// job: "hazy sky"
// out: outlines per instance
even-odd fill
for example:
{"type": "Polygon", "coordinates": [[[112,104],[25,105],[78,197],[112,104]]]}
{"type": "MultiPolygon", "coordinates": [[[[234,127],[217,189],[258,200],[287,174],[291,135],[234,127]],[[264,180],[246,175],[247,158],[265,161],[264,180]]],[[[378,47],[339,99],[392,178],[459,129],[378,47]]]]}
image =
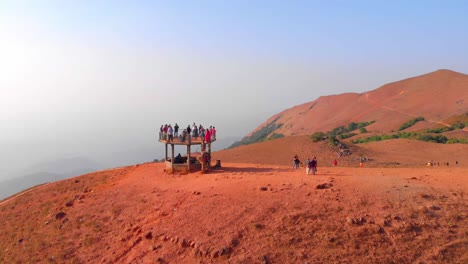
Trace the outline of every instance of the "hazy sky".
{"type": "MultiPolygon", "coordinates": [[[[134,161],[131,157],[160,147],[155,140],[160,124],[177,122],[184,127],[193,122],[217,126],[219,137],[244,136],[269,117],[289,107],[316,99],[322,95],[373,90],[386,83],[445,68],[468,74],[468,1],[219,1],[61,1],[42,1],[0,0],[0,180],[9,177],[11,171],[42,161],[77,156],[84,156],[111,165],[134,161]]],[[[155,158],[150,154],[147,160],[155,158]]]]}

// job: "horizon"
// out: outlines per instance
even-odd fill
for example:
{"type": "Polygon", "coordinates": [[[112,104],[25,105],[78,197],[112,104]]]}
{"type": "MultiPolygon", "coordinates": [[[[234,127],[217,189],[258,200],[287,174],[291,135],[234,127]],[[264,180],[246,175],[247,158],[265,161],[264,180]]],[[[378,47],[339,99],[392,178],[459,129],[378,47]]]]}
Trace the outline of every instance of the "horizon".
{"type": "Polygon", "coordinates": [[[156,140],[160,125],[177,123],[182,127],[193,123],[216,126],[219,138],[242,138],[272,116],[293,106],[312,101],[321,96],[351,92],[362,93],[392,82],[444,69],[468,74],[468,61],[461,59],[468,57],[468,36],[461,34],[468,21],[464,13],[468,4],[461,1],[440,2],[428,1],[377,3],[370,1],[337,2],[303,1],[286,4],[276,1],[221,3],[206,1],[200,3],[143,1],[136,3],[105,1],[95,3],[88,1],[69,3],[59,1],[33,2],[5,1],[0,4],[0,105],[1,152],[0,182],[21,176],[24,171],[39,164],[67,158],[82,157],[108,167],[155,159],[162,148],[156,140]]]}

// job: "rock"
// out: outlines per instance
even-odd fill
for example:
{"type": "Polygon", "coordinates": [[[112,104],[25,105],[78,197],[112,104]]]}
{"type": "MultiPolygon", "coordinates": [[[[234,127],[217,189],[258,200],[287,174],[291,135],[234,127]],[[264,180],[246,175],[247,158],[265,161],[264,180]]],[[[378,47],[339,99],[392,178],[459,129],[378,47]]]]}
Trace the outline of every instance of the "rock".
{"type": "Polygon", "coordinates": [[[66,213],[62,212],[60,212],[56,214],[55,217],[57,220],[64,218],[66,215],[66,213]]]}
{"type": "Polygon", "coordinates": [[[385,233],[385,231],[383,227],[379,227],[378,229],[378,233],[383,234],[385,233]]]}
{"type": "Polygon", "coordinates": [[[185,239],[181,239],[179,244],[180,244],[181,247],[185,247],[184,248],[189,246],[189,244],[185,239]]]}
{"type": "Polygon", "coordinates": [[[367,221],[364,217],[354,218],[348,217],[347,220],[348,223],[355,225],[362,225],[366,223],[367,221]]]}
{"type": "Polygon", "coordinates": [[[266,187],[260,187],[260,189],[259,187],[260,191],[266,191],[269,189],[266,187]]]}
{"type": "Polygon", "coordinates": [[[390,227],[392,222],[390,219],[385,219],[383,223],[384,223],[384,226],[390,227]]]}
{"type": "Polygon", "coordinates": [[[270,264],[272,263],[267,255],[262,255],[264,256],[259,257],[259,260],[262,262],[260,263],[266,264],[270,264]]]}
{"type": "Polygon", "coordinates": [[[212,251],[210,255],[211,257],[212,258],[216,258],[220,256],[220,251],[219,250],[215,250],[213,251],[212,251]]]}
{"type": "Polygon", "coordinates": [[[330,183],[322,183],[324,184],[319,184],[315,187],[318,189],[325,189],[330,188],[334,185],[330,183]]]}
{"type": "Polygon", "coordinates": [[[73,206],[74,202],[73,201],[69,201],[65,204],[68,208],[69,207],[73,206]]]}
{"type": "Polygon", "coordinates": [[[153,238],[152,232],[148,232],[145,236],[145,238],[149,240],[153,238]]]}
{"type": "Polygon", "coordinates": [[[231,253],[232,252],[232,248],[228,246],[227,246],[223,248],[222,247],[220,255],[227,255],[231,253]]]}

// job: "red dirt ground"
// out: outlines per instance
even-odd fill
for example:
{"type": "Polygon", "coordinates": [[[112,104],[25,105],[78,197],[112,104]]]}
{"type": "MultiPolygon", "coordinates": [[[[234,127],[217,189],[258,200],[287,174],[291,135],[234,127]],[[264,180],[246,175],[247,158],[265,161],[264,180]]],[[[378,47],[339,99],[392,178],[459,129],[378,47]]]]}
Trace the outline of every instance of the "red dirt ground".
{"type": "Polygon", "coordinates": [[[223,168],[206,174],[168,175],[163,173],[163,163],[150,163],[94,173],[45,185],[19,196],[0,203],[0,218],[3,225],[0,237],[0,263],[6,263],[468,263],[467,193],[467,167],[367,168],[339,167],[318,167],[318,175],[305,175],[304,169],[295,170],[288,166],[222,162],[223,168]],[[316,188],[323,183],[323,189],[316,188]]]}

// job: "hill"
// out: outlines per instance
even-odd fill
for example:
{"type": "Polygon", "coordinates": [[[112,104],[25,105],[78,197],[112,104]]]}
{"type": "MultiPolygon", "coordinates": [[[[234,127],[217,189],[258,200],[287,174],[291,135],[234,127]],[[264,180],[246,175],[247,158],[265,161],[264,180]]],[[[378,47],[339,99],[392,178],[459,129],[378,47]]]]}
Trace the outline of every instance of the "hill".
{"type": "Polygon", "coordinates": [[[351,123],[375,121],[372,125],[368,126],[367,130],[375,132],[386,133],[398,130],[401,125],[408,121],[417,117],[423,117],[427,123],[425,127],[448,126],[445,120],[454,116],[468,114],[468,75],[446,70],[439,70],[431,73],[387,84],[376,89],[362,94],[354,93],[349,93],[337,95],[323,96],[311,102],[305,103],[285,110],[271,117],[243,139],[244,143],[257,142],[269,138],[275,138],[293,135],[310,135],[319,131],[326,132],[340,126],[346,126],[351,123]]]}
{"type": "Polygon", "coordinates": [[[339,156],[340,151],[339,147],[331,147],[328,141],[314,143],[309,136],[291,136],[287,137],[253,144],[240,146],[235,148],[220,151],[213,153],[213,159],[225,160],[232,162],[262,164],[291,165],[293,157],[297,154],[302,161],[315,156],[319,159],[319,166],[330,166],[335,158],[340,166],[358,167],[361,158],[365,158],[365,167],[425,167],[428,161],[438,162],[441,164],[448,162],[453,165],[457,162],[462,166],[468,166],[468,144],[440,144],[415,140],[403,139],[396,139],[358,144],[347,144],[350,150],[349,155],[339,156]]]}

